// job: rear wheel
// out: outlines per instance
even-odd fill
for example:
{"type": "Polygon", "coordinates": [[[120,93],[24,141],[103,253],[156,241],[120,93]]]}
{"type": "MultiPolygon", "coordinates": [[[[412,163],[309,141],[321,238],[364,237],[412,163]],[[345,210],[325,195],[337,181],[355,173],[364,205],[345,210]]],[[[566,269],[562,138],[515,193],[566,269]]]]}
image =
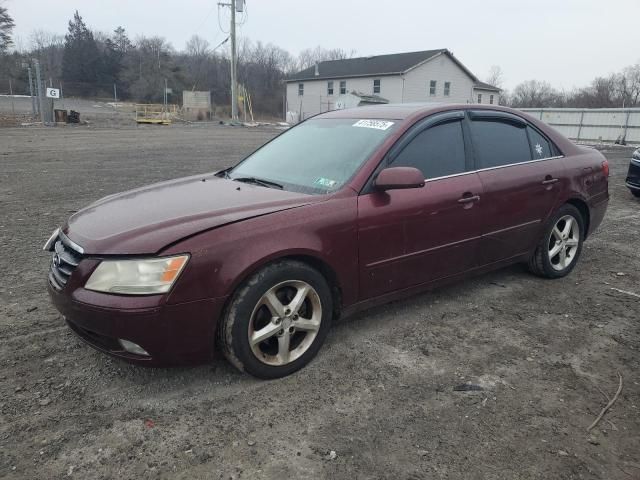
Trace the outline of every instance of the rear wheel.
{"type": "Polygon", "coordinates": [[[290,374],[306,365],[318,352],[329,330],[333,308],[330,290],[324,277],[314,269],[303,263],[295,261],[281,261],[269,265],[253,276],[239,288],[233,297],[220,326],[219,340],[226,357],[237,368],[260,378],[279,378],[290,374]]]}
{"type": "Polygon", "coordinates": [[[637,189],[631,190],[630,188],[631,193],[637,198],[640,198],[640,190],[635,190],[637,189]]]}
{"type": "Polygon", "coordinates": [[[566,276],[575,266],[581,253],[584,233],[584,220],[579,210],[571,204],[565,204],[550,218],[545,227],[543,236],[529,262],[529,268],[534,274],[548,278],[558,278],[566,276]]]}

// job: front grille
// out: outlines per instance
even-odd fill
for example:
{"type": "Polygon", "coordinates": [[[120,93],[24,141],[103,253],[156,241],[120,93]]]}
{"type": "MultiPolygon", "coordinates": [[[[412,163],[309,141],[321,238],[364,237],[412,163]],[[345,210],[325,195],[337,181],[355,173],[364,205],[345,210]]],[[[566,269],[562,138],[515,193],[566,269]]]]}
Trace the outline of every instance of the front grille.
{"type": "Polygon", "coordinates": [[[627,183],[634,185],[640,186],[640,160],[634,159],[631,161],[628,172],[628,175],[626,179],[627,183]]]}
{"type": "Polygon", "coordinates": [[[83,257],[82,253],[61,233],[55,243],[53,249],[52,259],[48,279],[53,288],[59,291],[63,289],[74,270],[79,264],[83,257]]]}

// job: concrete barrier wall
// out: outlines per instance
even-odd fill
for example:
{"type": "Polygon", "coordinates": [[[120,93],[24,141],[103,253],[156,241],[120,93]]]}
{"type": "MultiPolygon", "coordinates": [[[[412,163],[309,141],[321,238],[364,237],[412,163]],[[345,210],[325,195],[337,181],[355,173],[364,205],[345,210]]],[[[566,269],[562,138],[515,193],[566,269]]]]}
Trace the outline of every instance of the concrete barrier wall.
{"type": "Polygon", "coordinates": [[[521,110],[543,121],[556,129],[569,138],[577,141],[594,142],[614,142],[622,140],[628,144],[640,144],[640,108],[616,109],[583,109],[561,108],[527,108],[521,110]]]}

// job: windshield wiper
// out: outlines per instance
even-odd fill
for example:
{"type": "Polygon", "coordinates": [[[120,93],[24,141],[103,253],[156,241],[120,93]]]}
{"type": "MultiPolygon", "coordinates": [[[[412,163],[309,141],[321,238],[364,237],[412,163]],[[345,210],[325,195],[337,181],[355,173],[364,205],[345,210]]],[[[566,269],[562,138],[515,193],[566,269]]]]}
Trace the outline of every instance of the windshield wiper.
{"type": "Polygon", "coordinates": [[[240,182],[253,184],[269,188],[283,189],[283,186],[277,183],[270,181],[253,177],[240,177],[238,178],[232,178],[232,180],[240,182]]]}

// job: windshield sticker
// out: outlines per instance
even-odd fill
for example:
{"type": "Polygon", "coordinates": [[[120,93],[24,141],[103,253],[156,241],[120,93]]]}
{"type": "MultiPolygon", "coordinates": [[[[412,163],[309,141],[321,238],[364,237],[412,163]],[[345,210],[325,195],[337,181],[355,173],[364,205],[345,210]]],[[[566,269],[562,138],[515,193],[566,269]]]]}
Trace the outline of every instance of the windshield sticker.
{"type": "Polygon", "coordinates": [[[329,179],[322,177],[318,177],[314,182],[315,185],[326,188],[330,188],[334,187],[337,183],[337,181],[329,179]]]}
{"type": "Polygon", "coordinates": [[[352,126],[356,127],[367,128],[371,128],[381,130],[386,130],[391,127],[395,123],[390,121],[378,120],[359,120],[352,126]]]}

